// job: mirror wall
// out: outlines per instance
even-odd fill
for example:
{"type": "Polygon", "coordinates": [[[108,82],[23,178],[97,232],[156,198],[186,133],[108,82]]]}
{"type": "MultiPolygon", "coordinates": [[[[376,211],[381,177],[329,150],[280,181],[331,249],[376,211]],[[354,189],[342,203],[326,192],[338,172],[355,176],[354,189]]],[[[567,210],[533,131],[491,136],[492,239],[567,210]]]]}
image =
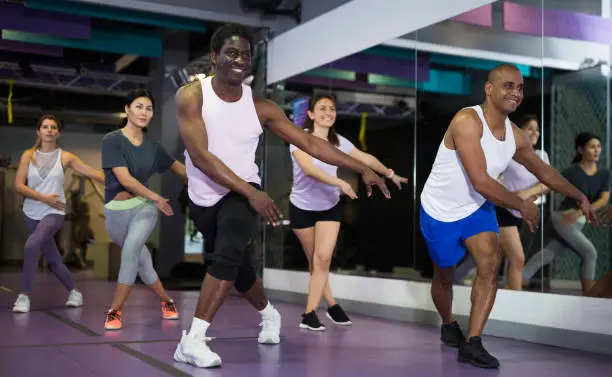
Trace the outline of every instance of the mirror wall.
{"type": "MultiPolygon", "coordinates": [[[[510,119],[525,130],[538,154],[588,194],[597,206],[604,205],[609,163],[610,92],[609,67],[611,37],[606,33],[610,8],[600,1],[515,0],[499,1],[311,70],[267,88],[268,96],[285,107],[288,116],[301,127],[307,117],[309,99],[321,92],[335,95],[335,130],[363,152],[371,155],[409,181],[400,190],[388,179],[392,197],[389,201],[378,192],[368,199],[359,176],[343,169],[338,169],[338,177],[351,187],[359,198],[353,200],[342,194],[340,201],[342,219],[331,263],[333,273],[423,281],[432,279],[433,269],[419,225],[420,196],[445,132],[455,113],[464,107],[482,104],[488,72],[500,63],[514,64],[524,78],[524,99],[510,119]],[[585,131],[592,134],[581,148],[576,149],[576,137],[585,131]]],[[[611,269],[610,230],[584,224],[584,219],[574,215],[575,204],[538,186],[532,194],[542,214],[537,232],[530,232],[517,217],[500,208],[497,214],[502,230],[504,258],[499,270],[499,287],[582,296],[611,269]]],[[[282,227],[265,228],[263,234],[264,267],[275,269],[308,271],[308,261],[297,233],[293,230],[290,215],[290,198],[293,181],[293,164],[289,145],[273,135],[266,134],[262,165],[266,188],[285,216],[282,227]]],[[[457,268],[456,283],[470,285],[475,273],[471,259],[466,257],[457,268]]]]}

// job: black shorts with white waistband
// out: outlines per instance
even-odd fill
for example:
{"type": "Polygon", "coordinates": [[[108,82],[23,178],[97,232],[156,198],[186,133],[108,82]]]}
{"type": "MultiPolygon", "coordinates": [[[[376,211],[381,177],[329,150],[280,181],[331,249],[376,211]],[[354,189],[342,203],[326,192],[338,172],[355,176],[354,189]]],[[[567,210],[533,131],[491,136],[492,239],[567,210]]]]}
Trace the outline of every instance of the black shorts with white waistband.
{"type": "Polygon", "coordinates": [[[313,227],[317,221],[332,221],[341,222],[342,216],[342,206],[340,201],[333,207],[327,210],[317,211],[304,210],[297,207],[290,202],[289,205],[289,211],[290,225],[292,229],[301,229],[313,227]]]}
{"type": "Polygon", "coordinates": [[[496,206],[495,209],[499,227],[509,227],[516,226],[520,230],[523,222],[522,218],[519,218],[515,216],[505,208],[496,206]]]}

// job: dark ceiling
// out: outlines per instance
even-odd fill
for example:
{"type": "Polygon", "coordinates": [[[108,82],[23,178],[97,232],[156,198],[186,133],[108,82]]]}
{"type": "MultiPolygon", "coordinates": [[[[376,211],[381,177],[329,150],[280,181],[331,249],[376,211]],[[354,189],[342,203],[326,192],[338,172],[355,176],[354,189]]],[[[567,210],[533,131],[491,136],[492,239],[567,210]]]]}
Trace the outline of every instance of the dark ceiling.
{"type": "MultiPolygon", "coordinates": [[[[151,80],[161,80],[165,78],[151,76],[153,58],[138,56],[119,71],[115,71],[115,63],[125,55],[115,53],[63,47],[63,57],[44,56],[35,54],[0,50],[0,111],[1,123],[6,124],[8,116],[9,79],[14,79],[12,95],[13,125],[21,125],[28,126],[43,113],[55,113],[62,117],[67,124],[85,122],[102,132],[116,124],[116,117],[123,107],[123,95],[135,87],[150,87],[151,80]],[[40,65],[54,73],[40,73],[40,65]],[[131,83],[134,78],[137,82],[131,83]]],[[[220,24],[206,22],[206,32],[195,32],[180,30],[170,30],[157,27],[97,18],[91,18],[92,29],[129,30],[159,35],[175,33],[182,33],[181,38],[189,38],[189,54],[190,62],[208,53],[210,36],[220,24]]]]}

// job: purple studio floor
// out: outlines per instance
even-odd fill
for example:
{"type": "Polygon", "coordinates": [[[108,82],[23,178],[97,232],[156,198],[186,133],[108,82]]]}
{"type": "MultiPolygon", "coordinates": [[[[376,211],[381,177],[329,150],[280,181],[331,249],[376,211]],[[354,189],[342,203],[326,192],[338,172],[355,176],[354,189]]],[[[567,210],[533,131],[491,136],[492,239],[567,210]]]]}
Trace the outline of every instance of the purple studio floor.
{"type": "MultiPolygon", "coordinates": [[[[0,359],[1,376],[39,377],[92,376],[132,377],[136,376],[159,377],[175,376],[288,377],[310,376],[317,377],[336,376],[435,377],[439,376],[460,377],[498,376],[502,377],[537,376],[574,377],[580,375],[592,377],[609,376],[612,369],[612,357],[562,349],[500,338],[484,337],[484,345],[501,360],[500,370],[484,370],[456,362],[456,350],[440,346],[438,328],[381,320],[352,314],[354,325],[348,329],[329,324],[327,331],[320,333],[308,332],[297,327],[303,308],[278,302],[274,304],[284,317],[281,344],[272,346],[257,344],[259,316],[241,297],[231,297],[218,314],[208,334],[215,338],[210,347],[223,358],[223,366],[218,369],[200,369],[175,362],[172,357],[182,329],[188,329],[197,299],[197,292],[171,292],[181,315],[180,321],[162,321],[160,307],[153,295],[142,285],[135,288],[123,312],[124,329],[106,333],[103,328],[104,313],[112,299],[114,283],[89,279],[84,275],[76,275],[79,289],[84,293],[85,307],[74,309],[63,308],[67,294],[49,272],[38,274],[35,290],[32,295],[32,312],[14,315],[11,311],[20,277],[17,273],[0,273],[0,359]]],[[[320,315],[321,320],[328,324],[327,317],[320,315]]]]}

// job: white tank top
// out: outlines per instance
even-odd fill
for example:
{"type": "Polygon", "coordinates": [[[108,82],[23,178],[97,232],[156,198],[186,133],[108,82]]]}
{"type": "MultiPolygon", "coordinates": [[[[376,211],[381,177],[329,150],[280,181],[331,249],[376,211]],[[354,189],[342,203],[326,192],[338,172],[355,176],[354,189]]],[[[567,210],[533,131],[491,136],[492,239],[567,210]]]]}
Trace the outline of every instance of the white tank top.
{"type": "MultiPolygon", "coordinates": [[[[242,179],[250,183],[261,184],[258,167],[254,160],[259,141],[259,138],[263,131],[255,107],[250,86],[242,84],[242,97],[236,102],[226,102],[217,96],[212,87],[212,77],[200,78],[203,97],[202,116],[205,123],[208,140],[208,150],[222,161],[231,170],[242,179]]],[[[191,200],[199,206],[209,207],[214,205],[231,190],[216,183],[194,165],[187,151],[185,151],[185,162],[188,179],[188,193],[191,200]]]]}
{"type": "MultiPolygon", "coordinates": [[[[539,179],[521,164],[513,160],[512,159],[503,175],[503,184],[507,189],[509,191],[513,192],[527,189],[532,187],[539,183],[539,179]]],[[[536,150],[535,152],[546,164],[550,165],[549,158],[546,152],[542,150],[536,150]]],[[[536,206],[546,202],[546,195],[541,195],[535,201],[536,206]]],[[[516,218],[522,218],[519,211],[508,209],[516,218]]]]}
{"type": "MultiPolygon", "coordinates": [[[[43,194],[60,194],[62,201],[66,202],[64,191],[64,181],[65,173],[62,164],[62,150],[58,149],[57,157],[54,163],[46,174],[41,175],[35,162],[30,161],[28,168],[27,182],[27,186],[33,190],[43,194]]],[[[24,214],[28,217],[34,220],[41,220],[46,216],[50,214],[66,215],[64,211],[56,209],[42,202],[29,198],[25,198],[23,205],[24,214]]],[[[35,154],[47,154],[35,150],[35,154]]]]}
{"type": "MultiPolygon", "coordinates": [[[[444,138],[439,147],[432,169],[421,194],[421,205],[427,214],[438,221],[451,222],[466,218],[477,210],[485,203],[486,199],[474,189],[463,167],[456,150],[448,149],[444,144],[444,138]]],[[[487,125],[481,106],[468,107],[476,112],[483,126],[483,130],[480,143],[485,155],[487,172],[490,177],[496,180],[506,170],[516,151],[516,146],[512,124],[507,117],[505,123],[505,140],[501,141],[494,136],[487,125]]]]}

